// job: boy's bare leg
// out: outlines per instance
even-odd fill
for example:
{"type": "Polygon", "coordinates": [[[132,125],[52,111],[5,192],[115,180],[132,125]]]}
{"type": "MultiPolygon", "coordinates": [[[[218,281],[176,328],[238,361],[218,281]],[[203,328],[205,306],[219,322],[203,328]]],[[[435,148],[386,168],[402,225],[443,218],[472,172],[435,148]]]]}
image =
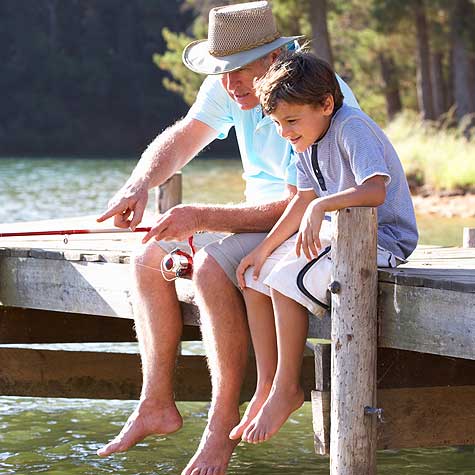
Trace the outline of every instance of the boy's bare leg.
{"type": "Polygon", "coordinates": [[[204,431],[197,451],[183,471],[181,475],[224,475],[231,456],[237,442],[229,439],[229,433],[239,420],[239,408],[240,392],[247,364],[249,337],[244,304],[241,294],[214,259],[202,252],[197,252],[194,262],[194,277],[197,303],[199,303],[203,338],[211,372],[212,390],[212,399],[207,426],[204,431]]]}
{"type": "Polygon", "coordinates": [[[136,329],[142,362],[143,380],[141,396],[137,406],[118,435],[105,446],[97,451],[98,455],[103,456],[125,451],[147,436],[153,434],[165,434],[174,432],[182,427],[182,419],[173,400],[173,376],[177,350],[181,335],[182,327],[181,313],[173,282],[168,282],[164,280],[160,271],[161,258],[166,254],[154,241],[143,247],[133,260],[133,305],[136,329]]]}
{"type": "Polygon", "coordinates": [[[243,293],[247,311],[247,317],[255,354],[257,370],[257,382],[255,392],[240,422],[231,432],[229,438],[235,440],[240,439],[242,434],[250,422],[254,419],[269,395],[276,370],[277,362],[277,345],[274,315],[271,299],[267,296],[250,288],[246,288],[243,293]]]}
{"type": "Polygon", "coordinates": [[[271,291],[276,323],[278,358],[277,369],[272,388],[268,398],[257,415],[244,432],[242,438],[245,442],[254,443],[264,442],[275,435],[291,414],[304,403],[304,395],[300,383],[300,377],[303,355],[308,329],[308,321],[307,310],[298,303],[276,291],[271,291]]]}

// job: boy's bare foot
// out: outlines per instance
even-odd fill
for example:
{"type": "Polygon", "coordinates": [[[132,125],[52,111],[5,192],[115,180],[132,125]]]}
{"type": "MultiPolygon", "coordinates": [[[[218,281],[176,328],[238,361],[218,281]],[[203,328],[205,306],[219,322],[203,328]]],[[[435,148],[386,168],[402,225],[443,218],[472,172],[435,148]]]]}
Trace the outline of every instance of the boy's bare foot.
{"type": "Polygon", "coordinates": [[[271,385],[265,388],[256,388],[256,392],[249,403],[243,416],[241,420],[238,425],[233,428],[229,435],[229,439],[236,440],[240,439],[244,431],[256,416],[263,405],[267,399],[270,393],[271,385]]]}
{"type": "Polygon", "coordinates": [[[276,434],[289,417],[291,413],[301,407],[304,401],[303,389],[299,388],[294,391],[287,389],[272,391],[269,397],[262,407],[258,414],[245,430],[242,436],[242,440],[255,444],[269,440],[272,436],[276,434]]]}
{"type": "Polygon", "coordinates": [[[229,439],[230,430],[234,427],[239,419],[238,412],[235,417],[220,420],[219,418],[215,417],[208,424],[204,431],[197,451],[183,471],[181,475],[225,475],[231,456],[238,442],[229,439]]]}
{"type": "Polygon", "coordinates": [[[97,455],[104,457],[119,452],[124,452],[149,435],[162,435],[172,433],[178,430],[182,427],[182,418],[177,409],[175,404],[165,407],[159,406],[146,400],[141,400],[134,411],[130,416],[119,434],[106,445],[97,451],[97,455]]]}

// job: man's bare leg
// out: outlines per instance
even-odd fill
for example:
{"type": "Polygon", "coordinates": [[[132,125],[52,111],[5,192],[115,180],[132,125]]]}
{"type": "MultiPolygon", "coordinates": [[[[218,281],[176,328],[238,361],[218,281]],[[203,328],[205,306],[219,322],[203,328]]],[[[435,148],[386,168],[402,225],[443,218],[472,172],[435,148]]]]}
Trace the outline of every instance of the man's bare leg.
{"type": "Polygon", "coordinates": [[[237,442],[229,439],[229,433],[239,421],[239,404],[240,392],[247,364],[249,339],[244,303],[241,294],[214,259],[200,251],[195,257],[194,270],[195,294],[200,311],[203,339],[210,366],[213,391],[207,426],[204,431],[197,451],[183,471],[181,475],[224,475],[228,464],[237,442]]]}
{"type": "Polygon", "coordinates": [[[300,383],[301,366],[308,329],[308,318],[306,309],[295,301],[272,289],[272,299],[274,307],[276,330],[277,330],[278,360],[277,369],[272,388],[268,398],[253,421],[246,428],[242,436],[243,440],[250,443],[258,443],[263,442],[275,435],[291,414],[304,403],[304,395],[300,383]]]}
{"type": "Polygon", "coordinates": [[[153,241],[142,248],[140,252],[134,256],[132,268],[134,285],[133,302],[136,329],[142,362],[143,382],[139,403],[119,434],[105,446],[97,451],[98,455],[103,456],[125,451],[147,436],[153,434],[165,434],[174,432],[182,427],[182,419],[173,400],[173,376],[178,346],[182,330],[182,322],[180,309],[173,282],[168,282],[164,280],[160,271],[160,264],[165,252],[153,241]]]}
{"type": "Polygon", "coordinates": [[[240,439],[243,432],[259,411],[269,395],[275,375],[277,363],[277,345],[274,315],[271,298],[250,288],[246,288],[243,293],[247,311],[247,316],[253,344],[256,359],[257,375],[257,382],[255,392],[239,424],[233,429],[229,435],[230,439],[236,440],[240,439]]]}

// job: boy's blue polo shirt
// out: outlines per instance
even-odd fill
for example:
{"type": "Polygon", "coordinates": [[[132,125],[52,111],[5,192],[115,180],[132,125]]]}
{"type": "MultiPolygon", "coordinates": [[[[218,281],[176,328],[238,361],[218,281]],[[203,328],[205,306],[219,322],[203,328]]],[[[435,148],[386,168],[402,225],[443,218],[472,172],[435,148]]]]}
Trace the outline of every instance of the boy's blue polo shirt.
{"type": "MultiPolygon", "coordinates": [[[[237,103],[230,98],[217,76],[208,76],[203,82],[195,102],[188,112],[188,117],[199,120],[217,131],[219,140],[227,137],[230,130],[234,125],[244,170],[243,177],[246,182],[245,196],[247,202],[257,203],[270,202],[282,199],[285,195],[286,189],[286,184],[297,185],[297,176],[295,164],[296,157],[289,142],[280,137],[270,117],[263,116],[260,104],[251,110],[241,110],[237,103]]],[[[345,102],[355,107],[359,107],[353,94],[347,85],[338,77],[345,98],[345,102]]]]}

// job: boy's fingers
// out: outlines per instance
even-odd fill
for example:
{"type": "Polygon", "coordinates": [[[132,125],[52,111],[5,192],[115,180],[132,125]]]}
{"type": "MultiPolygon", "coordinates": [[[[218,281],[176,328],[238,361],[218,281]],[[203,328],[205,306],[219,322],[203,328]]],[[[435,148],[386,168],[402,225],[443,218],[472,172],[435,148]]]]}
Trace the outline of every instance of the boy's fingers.
{"type": "Polygon", "coordinates": [[[244,273],[247,267],[244,263],[243,265],[243,261],[241,261],[236,270],[236,276],[240,288],[243,289],[246,287],[245,284],[244,273]]]}
{"type": "Polygon", "coordinates": [[[311,241],[309,245],[309,248],[312,255],[313,256],[315,257],[318,256],[318,250],[316,246],[314,241],[311,241]]]}
{"type": "Polygon", "coordinates": [[[254,266],[253,275],[253,279],[256,280],[259,278],[260,273],[262,266],[262,264],[260,263],[255,263],[254,266]]]}
{"type": "Polygon", "coordinates": [[[304,234],[302,241],[302,249],[304,254],[309,261],[311,258],[309,250],[309,247],[306,234],[305,236],[304,234]]]}
{"type": "Polygon", "coordinates": [[[297,241],[295,246],[295,250],[297,257],[301,257],[300,256],[302,241],[302,236],[301,232],[299,232],[297,237],[297,241]]]}

